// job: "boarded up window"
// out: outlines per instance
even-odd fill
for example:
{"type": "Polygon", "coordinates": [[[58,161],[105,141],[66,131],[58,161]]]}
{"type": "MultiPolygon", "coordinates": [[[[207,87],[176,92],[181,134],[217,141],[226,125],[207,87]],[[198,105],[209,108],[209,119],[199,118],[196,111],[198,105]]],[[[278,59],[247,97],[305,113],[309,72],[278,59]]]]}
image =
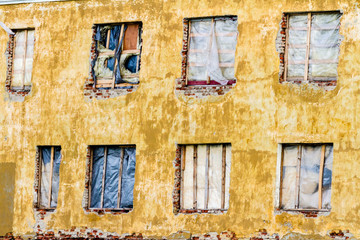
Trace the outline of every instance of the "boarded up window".
{"type": "Polygon", "coordinates": [[[43,209],[55,209],[57,205],[58,194],[59,188],[59,182],[60,178],[59,174],[61,158],[62,158],[61,153],[61,146],[44,146],[42,147],[38,147],[40,156],[39,161],[40,159],[40,171],[39,178],[40,194],[38,194],[38,208],[43,209]]]}
{"type": "Polygon", "coordinates": [[[284,80],[294,82],[305,82],[328,81],[329,83],[337,80],[337,69],[339,57],[339,48],[341,40],[339,32],[340,28],[340,19],[342,15],[340,12],[328,12],[324,13],[313,13],[291,14],[287,15],[286,41],[285,58],[285,67],[284,80]]]}
{"type": "Polygon", "coordinates": [[[319,210],[323,209],[328,210],[332,207],[330,203],[331,197],[332,167],[333,163],[333,144],[282,144],[282,160],[281,187],[280,198],[281,208],[287,210],[300,210],[315,209],[319,210]]]}
{"type": "Polygon", "coordinates": [[[181,209],[217,210],[228,209],[229,205],[230,168],[231,164],[231,144],[200,144],[198,145],[181,145],[181,167],[182,171],[181,178],[181,209]]]}
{"type": "Polygon", "coordinates": [[[27,29],[25,30],[19,30],[15,31],[14,43],[13,60],[13,68],[11,86],[12,89],[29,89],[31,85],[32,70],[33,64],[34,42],[35,41],[34,34],[34,30],[27,29]]]}
{"type": "Polygon", "coordinates": [[[91,180],[89,192],[89,208],[94,209],[108,209],[112,210],[121,209],[133,209],[133,191],[135,180],[135,170],[136,160],[135,156],[136,152],[135,146],[95,146],[91,148],[91,155],[92,159],[90,177],[91,180]]]}
{"type": "Polygon", "coordinates": [[[96,59],[92,62],[93,76],[97,88],[119,88],[131,86],[139,83],[140,58],[141,46],[141,23],[122,23],[124,24],[101,25],[97,25],[95,38],[96,44],[96,59]]]}
{"type": "Polygon", "coordinates": [[[190,19],[189,23],[188,42],[189,46],[187,54],[187,68],[186,85],[231,85],[236,81],[234,71],[235,53],[238,35],[237,26],[237,16],[231,17],[219,17],[196,19],[190,19]]]}

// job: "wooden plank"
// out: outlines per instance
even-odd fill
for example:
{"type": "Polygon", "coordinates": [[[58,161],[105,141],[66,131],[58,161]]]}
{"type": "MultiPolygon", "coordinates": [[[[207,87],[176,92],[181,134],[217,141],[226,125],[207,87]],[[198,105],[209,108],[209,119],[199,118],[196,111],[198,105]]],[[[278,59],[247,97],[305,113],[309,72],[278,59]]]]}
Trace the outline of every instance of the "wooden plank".
{"type": "MultiPolygon", "coordinates": [[[[207,85],[207,81],[205,80],[193,80],[189,79],[188,83],[189,87],[191,85],[202,85],[213,86],[211,85],[217,86],[221,85],[220,83],[215,81],[216,80],[211,80],[209,85],[208,83],[207,85]]],[[[227,84],[225,85],[231,85],[237,82],[235,81],[237,80],[229,80],[227,84]]]]}
{"type": "Polygon", "coordinates": [[[226,167],[226,145],[224,144],[222,144],[222,177],[221,198],[221,208],[224,209],[225,207],[225,185],[226,167]]]}
{"type": "Polygon", "coordinates": [[[93,168],[92,170],[93,160],[93,149],[91,146],[90,151],[90,163],[89,161],[90,166],[88,167],[90,167],[89,178],[89,185],[88,189],[89,189],[88,195],[89,193],[88,200],[88,208],[90,208],[91,204],[91,194],[92,188],[91,190],[92,186],[92,172],[93,168]]]}
{"type": "Polygon", "coordinates": [[[106,170],[107,160],[107,147],[104,147],[104,161],[103,168],[102,183],[101,201],[101,208],[103,208],[104,193],[105,181],[106,170]]]}
{"type": "Polygon", "coordinates": [[[110,39],[110,35],[111,31],[112,30],[108,29],[107,34],[107,39],[106,46],[104,47],[109,48],[110,39]]]}
{"type": "Polygon", "coordinates": [[[23,90],[25,83],[24,85],[25,78],[26,72],[25,74],[26,67],[26,63],[27,47],[27,42],[28,34],[28,30],[25,30],[25,34],[24,38],[25,36],[24,45],[24,51],[23,66],[23,73],[22,84],[22,88],[23,90]]]}
{"type": "Polygon", "coordinates": [[[121,192],[122,176],[123,163],[124,153],[124,149],[125,148],[121,147],[120,164],[119,171],[118,188],[118,195],[117,208],[120,208],[121,200],[121,192]]]}
{"type": "MultiPolygon", "coordinates": [[[[313,25],[312,30],[331,30],[340,29],[339,26],[334,27],[330,26],[324,26],[320,27],[318,26],[314,26],[313,25]]],[[[305,27],[290,27],[289,29],[292,30],[305,31],[308,29],[305,27]]]]}
{"type": "Polygon", "coordinates": [[[137,43],[139,32],[139,24],[128,24],[125,33],[124,41],[123,45],[123,49],[126,50],[136,50],[137,48],[137,43]]]}
{"type": "Polygon", "coordinates": [[[208,209],[209,197],[209,176],[210,158],[210,145],[207,145],[206,148],[206,157],[205,178],[205,209],[208,209]]]}
{"type": "Polygon", "coordinates": [[[191,22],[189,19],[188,26],[188,31],[187,46],[187,54],[186,52],[187,58],[187,62],[185,76],[186,77],[185,82],[186,87],[188,84],[188,75],[189,69],[188,71],[189,65],[189,57],[190,41],[191,26],[191,22]]]}
{"type": "Polygon", "coordinates": [[[322,145],[321,152],[320,166],[319,177],[319,187],[318,189],[319,193],[319,197],[318,208],[321,209],[322,209],[322,190],[323,174],[325,158],[325,145],[322,145]]]}
{"type": "Polygon", "coordinates": [[[308,29],[307,34],[307,44],[305,62],[306,60],[305,65],[304,81],[305,83],[308,82],[308,78],[309,62],[310,48],[311,30],[311,13],[308,13],[308,21],[307,25],[308,29]]]}
{"type": "Polygon", "coordinates": [[[122,54],[140,54],[140,49],[134,49],[130,50],[124,50],[123,49],[122,54]]]}
{"type": "Polygon", "coordinates": [[[193,192],[193,209],[196,209],[197,207],[197,145],[194,145],[193,160],[193,192]]]}
{"type": "Polygon", "coordinates": [[[54,147],[51,147],[51,154],[50,167],[49,188],[48,205],[48,207],[51,207],[52,189],[52,183],[53,171],[54,155],[54,147]]]}
{"type": "MultiPolygon", "coordinates": [[[[14,64],[14,60],[16,56],[15,57],[16,43],[16,35],[13,35],[14,41],[13,39],[14,43],[12,51],[12,58],[13,56],[12,64],[14,64]]],[[[12,67],[11,77],[13,77],[14,73],[14,67],[12,67]]],[[[12,80],[10,84],[11,86],[12,84],[12,80]]]]}
{"type": "Polygon", "coordinates": [[[181,178],[180,195],[180,208],[183,208],[184,206],[184,174],[185,166],[186,146],[184,145],[182,146],[181,147],[181,178]]]}
{"type": "Polygon", "coordinates": [[[297,169],[296,182],[295,201],[295,208],[299,208],[299,204],[300,186],[300,180],[301,164],[302,150],[302,146],[300,143],[298,146],[298,154],[297,169]]]}
{"type": "MultiPolygon", "coordinates": [[[[208,51],[209,56],[208,58],[210,57],[212,45],[212,41],[214,32],[214,18],[212,18],[211,21],[211,30],[209,42],[208,51]]],[[[210,84],[210,79],[211,81],[207,68],[206,71],[207,84],[210,84]]],[[[220,67],[220,62],[219,65],[220,67]]]]}
{"type": "Polygon", "coordinates": [[[281,144],[281,155],[280,172],[280,181],[279,198],[279,208],[281,208],[282,204],[282,193],[283,189],[282,191],[283,185],[283,172],[284,156],[284,146],[285,148],[284,144],[281,144]]]}
{"type": "MultiPolygon", "coordinates": [[[[313,60],[308,60],[309,64],[325,64],[338,63],[338,62],[337,58],[336,60],[328,59],[315,59],[313,60]]],[[[288,61],[288,64],[291,65],[297,65],[306,64],[306,63],[305,59],[304,61],[297,61],[291,60],[293,61],[288,61]]]]}
{"type": "MultiPolygon", "coordinates": [[[[134,86],[138,86],[139,84],[122,83],[121,83],[119,84],[115,84],[115,87],[121,87],[134,86]]],[[[98,84],[97,83],[96,88],[111,88],[112,86],[112,84],[98,84]]]]}
{"type": "MultiPolygon", "coordinates": [[[[117,58],[115,58],[115,61],[113,69],[114,69],[113,72],[113,80],[111,88],[114,89],[115,85],[116,75],[116,73],[118,62],[117,58]]],[[[122,48],[122,46],[120,46],[121,40],[123,35],[124,29],[124,24],[122,24],[121,27],[120,33],[118,41],[117,49],[122,48]]]]}
{"type": "Polygon", "coordinates": [[[40,147],[38,148],[40,152],[39,153],[40,156],[39,157],[40,161],[39,166],[39,174],[38,191],[37,200],[38,202],[37,207],[40,208],[41,204],[40,199],[41,201],[41,188],[42,172],[43,159],[42,152],[42,147],[40,147]]]}
{"type": "Polygon", "coordinates": [[[286,18],[287,20],[285,34],[285,45],[284,62],[284,80],[286,83],[287,78],[288,60],[288,51],[289,45],[288,47],[289,41],[289,15],[287,15],[286,18]]]}

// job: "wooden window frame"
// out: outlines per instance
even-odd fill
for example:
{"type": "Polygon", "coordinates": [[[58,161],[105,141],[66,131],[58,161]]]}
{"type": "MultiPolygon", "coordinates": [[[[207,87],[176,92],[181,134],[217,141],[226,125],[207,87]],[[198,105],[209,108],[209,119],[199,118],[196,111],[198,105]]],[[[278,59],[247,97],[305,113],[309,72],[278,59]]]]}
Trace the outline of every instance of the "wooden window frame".
{"type": "MultiPolygon", "coordinates": [[[[337,77],[314,77],[313,79],[309,79],[309,63],[324,63],[324,60],[310,60],[310,50],[311,32],[312,28],[311,27],[312,18],[313,14],[321,13],[326,14],[336,13],[340,13],[340,11],[311,11],[307,12],[291,12],[285,13],[286,18],[285,39],[284,65],[284,75],[283,77],[285,82],[299,82],[308,83],[314,81],[337,81],[337,77]],[[299,14],[307,14],[308,16],[307,29],[307,35],[306,52],[304,64],[305,64],[304,74],[303,78],[295,77],[291,78],[287,76],[288,70],[288,65],[289,61],[288,58],[288,50],[289,44],[288,40],[289,38],[289,20],[290,16],[299,14]]],[[[336,63],[334,62],[328,62],[331,63],[336,63]]],[[[303,62],[298,62],[301,63],[303,62]]]]}
{"type": "MultiPolygon", "coordinates": [[[[95,88],[99,89],[100,88],[108,88],[113,89],[119,87],[127,87],[140,85],[138,84],[125,83],[115,84],[115,75],[117,68],[117,64],[118,62],[116,58],[114,64],[113,76],[110,78],[97,78],[95,88]]],[[[121,26],[119,38],[119,42],[121,39],[121,37],[124,32],[124,28],[125,24],[128,25],[139,25],[138,30],[137,45],[138,47],[142,40],[141,36],[142,34],[142,22],[125,22],[121,23],[98,24],[94,26],[121,26]]],[[[137,69],[137,73],[132,74],[126,76],[132,78],[138,78],[141,76],[139,75],[141,60],[141,52],[142,48],[140,45],[140,48],[135,50],[123,50],[124,44],[123,40],[121,47],[121,54],[125,54],[130,53],[137,54],[138,58],[136,69],[137,69]]],[[[97,52],[97,56],[106,55],[115,55],[116,49],[109,51],[100,53],[96,47],[95,51],[97,52]]],[[[107,32],[107,40],[105,48],[109,48],[110,34],[110,28],[107,32]]],[[[99,46],[99,42],[98,40],[96,46],[99,46]]]]}
{"type": "MultiPolygon", "coordinates": [[[[13,29],[15,35],[13,35],[13,39],[12,56],[12,63],[11,76],[10,89],[12,90],[19,91],[30,90],[31,86],[25,86],[26,65],[27,46],[28,44],[28,31],[34,31],[34,35],[35,33],[35,28],[27,28],[23,29],[13,29]],[[25,32],[24,49],[23,63],[23,67],[22,72],[23,70],[22,84],[19,88],[19,86],[12,86],[14,70],[15,55],[16,45],[16,33],[23,31],[25,32]]],[[[34,36],[34,50],[35,48],[35,34],[34,36]]],[[[34,57],[34,52],[33,54],[33,59],[34,57]]]]}
{"type": "MultiPolygon", "coordinates": [[[[42,210],[46,210],[53,211],[57,208],[55,207],[51,207],[52,193],[52,183],[53,173],[53,169],[55,154],[55,148],[59,146],[61,151],[61,146],[55,145],[51,145],[53,146],[38,146],[39,160],[39,170],[38,185],[37,204],[37,209],[42,210]],[[49,186],[48,207],[42,208],[41,205],[41,184],[42,176],[43,160],[42,149],[47,147],[51,147],[51,152],[50,167],[49,182],[49,186]]],[[[62,154],[61,157],[62,159],[62,154]]]]}
{"type": "Polygon", "coordinates": [[[331,209],[322,208],[322,187],[324,170],[325,160],[325,150],[327,145],[333,146],[333,143],[282,143],[281,146],[281,156],[280,173],[280,177],[279,200],[279,207],[282,211],[286,211],[315,212],[330,212],[331,209]],[[300,185],[301,160],[302,156],[302,146],[321,146],[320,168],[319,173],[319,186],[318,191],[319,195],[318,204],[318,209],[305,209],[299,208],[300,185]],[[289,145],[297,145],[298,149],[297,165],[296,186],[296,196],[295,208],[293,209],[282,208],[282,196],[283,178],[283,174],[284,152],[284,147],[289,145]]]}
{"type": "Polygon", "coordinates": [[[90,146],[90,168],[89,177],[88,200],[87,209],[94,211],[130,211],[134,208],[120,208],[121,200],[121,195],[122,173],[123,166],[124,152],[124,148],[131,147],[135,148],[136,150],[136,145],[94,145],[90,146]],[[108,147],[117,147],[121,148],[120,162],[119,171],[118,192],[117,208],[105,208],[103,207],[104,201],[104,193],[105,189],[104,188],[105,184],[107,159],[108,147]],[[103,170],[102,181],[101,202],[101,207],[99,208],[91,208],[91,198],[92,182],[92,178],[93,156],[93,151],[95,147],[104,147],[104,157],[103,170]]]}
{"type": "MultiPolygon", "coordinates": [[[[202,51],[206,51],[205,50],[199,49],[194,49],[190,50],[190,37],[196,35],[191,33],[191,22],[195,20],[204,19],[211,19],[212,23],[212,27],[214,26],[213,25],[216,20],[227,19],[231,19],[236,18],[237,20],[237,15],[228,15],[224,16],[213,16],[209,17],[191,18],[185,18],[184,20],[184,24],[187,23],[187,28],[185,28],[184,35],[187,36],[185,40],[186,40],[186,47],[184,46],[183,50],[183,54],[187,55],[186,56],[185,67],[185,71],[183,71],[183,75],[182,79],[185,79],[185,86],[223,86],[215,80],[211,80],[209,76],[207,76],[207,79],[201,80],[192,80],[188,79],[188,69],[189,65],[190,65],[188,61],[190,52],[202,51]]],[[[229,80],[227,84],[225,85],[232,85],[236,83],[236,78],[229,80]]],[[[230,64],[232,65],[226,64],[230,66],[235,67],[235,64],[230,64]]],[[[210,36],[210,46],[211,44],[211,40],[212,38],[210,36]]],[[[224,50],[220,50],[218,51],[222,51],[224,50]]],[[[225,64],[227,63],[223,63],[223,65],[225,64]]]]}
{"type": "Polygon", "coordinates": [[[180,150],[180,167],[181,171],[180,176],[180,206],[179,213],[202,213],[221,212],[225,212],[228,210],[225,206],[225,199],[226,191],[225,193],[226,171],[226,147],[231,145],[231,143],[213,143],[209,144],[181,144],[177,146],[180,150]],[[221,182],[222,180],[221,191],[221,209],[208,209],[209,193],[209,177],[210,155],[210,145],[222,145],[222,175],[221,182]],[[186,146],[193,145],[194,147],[193,159],[194,163],[193,176],[193,208],[189,209],[184,207],[184,196],[183,198],[184,190],[184,174],[185,168],[186,146]],[[205,208],[201,209],[197,208],[197,167],[198,145],[206,145],[206,163],[205,170],[206,168],[205,183],[205,208]]]}

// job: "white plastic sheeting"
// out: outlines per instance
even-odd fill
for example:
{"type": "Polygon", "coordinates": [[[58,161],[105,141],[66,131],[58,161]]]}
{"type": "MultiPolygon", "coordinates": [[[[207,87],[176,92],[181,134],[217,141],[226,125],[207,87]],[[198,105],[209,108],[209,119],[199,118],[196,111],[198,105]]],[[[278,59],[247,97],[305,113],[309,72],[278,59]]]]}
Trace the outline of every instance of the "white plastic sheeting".
{"type": "Polygon", "coordinates": [[[42,159],[41,183],[40,202],[40,208],[50,208],[48,207],[55,208],[57,205],[58,194],[59,188],[59,179],[60,181],[59,173],[61,158],[61,147],[54,147],[54,151],[53,170],[51,174],[51,147],[41,147],[42,159]],[[49,201],[50,179],[52,173],[51,192],[51,202],[49,207],[49,201]]]}
{"type": "Polygon", "coordinates": [[[236,20],[228,18],[218,19],[215,18],[212,23],[212,19],[207,19],[191,20],[190,38],[188,58],[188,80],[207,80],[209,76],[211,80],[214,80],[224,85],[230,80],[235,79],[234,72],[235,52],[238,34],[237,27],[238,25],[236,20]]]}
{"type": "MultiPolygon", "coordinates": [[[[91,201],[90,208],[118,208],[117,204],[118,202],[119,176],[121,160],[121,154],[122,148],[118,146],[108,146],[106,154],[106,166],[104,166],[105,147],[94,147],[93,150],[92,176],[91,191],[91,201]],[[104,167],[105,167],[105,176],[104,189],[102,189],[102,183],[104,167]],[[103,206],[101,206],[102,191],[103,193],[103,206]]],[[[133,208],[133,191],[135,179],[135,166],[136,162],[135,157],[135,147],[125,147],[122,165],[122,173],[120,195],[120,208],[133,208]]]]}
{"type": "Polygon", "coordinates": [[[297,80],[303,80],[305,73],[305,65],[307,44],[310,45],[309,59],[308,80],[336,80],[337,74],[337,68],[339,52],[340,38],[339,34],[341,13],[335,12],[337,13],[311,13],[310,43],[308,40],[308,14],[298,14],[289,16],[288,54],[287,77],[297,80]]]}
{"type": "MultiPolygon", "coordinates": [[[[196,201],[195,205],[197,209],[222,209],[221,203],[222,195],[222,174],[223,170],[222,165],[223,144],[216,144],[208,145],[202,144],[197,146],[197,153],[196,168],[194,171],[194,145],[186,145],[185,162],[185,167],[183,175],[183,187],[182,191],[183,203],[182,209],[194,209],[194,172],[196,172],[196,201]],[[208,207],[206,208],[206,199],[208,193],[208,207]],[[207,156],[207,149],[209,146],[209,159],[207,156]]],[[[230,170],[231,166],[231,145],[226,143],[225,154],[226,158],[225,177],[225,185],[224,194],[225,204],[224,208],[227,209],[229,205],[230,170]]]]}
{"type": "MultiPolygon", "coordinates": [[[[319,177],[322,145],[316,145],[304,144],[299,149],[299,145],[283,145],[283,150],[284,154],[283,159],[282,199],[281,206],[284,209],[319,209],[319,177]],[[299,165],[298,157],[301,157],[300,166],[299,165]],[[299,179],[299,186],[297,186],[297,176],[299,179]],[[300,172],[298,173],[298,167],[300,167],[300,172]],[[301,148],[301,153],[298,152],[301,148]]],[[[331,144],[326,144],[325,149],[325,155],[323,175],[322,200],[322,209],[330,209],[331,193],[332,166],[333,158],[333,148],[331,144]]]]}
{"type": "Polygon", "coordinates": [[[28,86],[31,85],[31,80],[33,63],[34,41],[34,30],[27,30],[26,49],[26,57],[24,62],[25,46],[25,30],[21,30],[16,32],[15,39],[15,50],[13,62],[13,76],[11,86],[16,87],[21,87],[24,80],[24,86],[28,86]]]}

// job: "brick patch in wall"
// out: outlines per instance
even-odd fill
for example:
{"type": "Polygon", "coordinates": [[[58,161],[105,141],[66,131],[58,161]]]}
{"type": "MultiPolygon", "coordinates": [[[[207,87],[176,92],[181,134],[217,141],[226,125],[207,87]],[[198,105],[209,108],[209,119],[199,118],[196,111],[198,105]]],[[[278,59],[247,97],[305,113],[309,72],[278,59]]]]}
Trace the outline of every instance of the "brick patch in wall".
{"type": "Polygon", "coordinates": [[[95,83],[92,71],[91,63],[96,59],[96,42],[95,38],[96,32],[96,26],[93,26],[92,31],[92,40],[90,52],[90,65],[89,76],[85,82],[84,85],[84,95],[85,99],[89,100],[96,99],[101,100],[118,97],[119,96],[127,95],[128,94],[136,91],[139,85],[129,86],[125,86],[120,88],[108,89],[95,88],[95,83]]]}
{"type": "Polygon", "coordinates": [[[86,214],[87,213],[95,213],[99,215],[107,214],[118,215],[130,212],[133,210],[131,209],[105,209],[107,208],[101,209],[93,209],[89,208],[89,198],[90,198],[89,194],[89,190],[91,182],[90,176],[91,166],[92,161],[91,158],[91,147],[89,146],[87,147],[86,162],[86,167],[85,184],[85,188],[82,202],[82,206],[86,214]]]}
{"type": "Polygon", "coordinates": [[[15,39],[14,35],[9,35],[9,39],[6,50],[5,54],[6,60],[7,70],[6,74],[5,87],[6,92],[9,94],[10,100],[19,101],[23,101],[25,96],[29,94],[31,90],[31,86],[27,86],[26,85],[24,89],[12,89],[11,86],[13,67],[14,60],[13,59],[14,55],[13,55],[15,50],[14,47],[15,39]]]}
{"type": "Polygon", "coordinates": [[[219,96],[224,95],[230,91],[237,82],[234,82],[230,85],[186,85],[186,76],[188,48],[189,42],[188,43],[189,25],[189,19],[184,18],[183,23],[183,45],[181,53],[182,58],[181,73],[181,78],[175,80],[175,93],[178,97],[178,95],[184,95],[185,97],[196,98],[204,98],[208,96],[219,96]]]}
{"type": "Polygon", "coordinates": [[[307,239],[331,239],[342,240],[351,239],[353,236],[348,230],[344,231],[339,230],[333,231],[329,231],[326,236],[316,235],[308,235],[296,233],[288,233],[281,238],[278,233],[270,234],[265,229],[261,229],[250,237],[238,237],[234,232],[228,231],[224,231],[219,234],[215,232],[211,232],[203,234],[192,234],[187,231],[179,231],[166,237],[147,237],[140,233],[126,234],[120,235],[116,233],[104,232],[100,230],[84,227],[71,227],[70,229],[60,230],[56,232],[50,231],[38,232],[31,237],[14,236],[12,233],[8,233],[4,236],[0,236],[0,239],[14,240],[17,239],[43,239],[41,240],[50,239],[101,239],[134,240],[160,240],[158,239],[167,240],[278,240],[282,239],[284,240],[307,239]]]}

